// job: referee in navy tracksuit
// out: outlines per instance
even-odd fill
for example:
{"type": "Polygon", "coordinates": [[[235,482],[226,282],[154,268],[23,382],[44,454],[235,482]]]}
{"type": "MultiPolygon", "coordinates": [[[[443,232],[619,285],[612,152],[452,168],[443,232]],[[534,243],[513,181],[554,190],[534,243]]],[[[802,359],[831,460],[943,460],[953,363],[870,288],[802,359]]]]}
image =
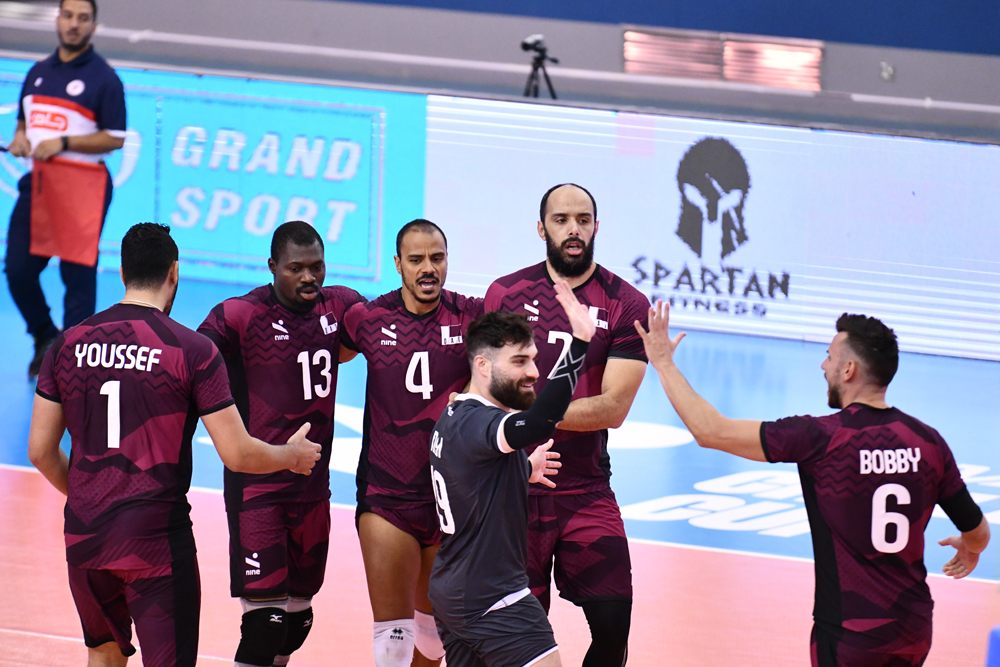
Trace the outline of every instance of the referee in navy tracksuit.
{"type": "MultiPolygon", "coordinates": [[[[57,155],[64,159],[101,164],[105,156],[125,144],[126,114],[123,85],[113,69],[94,50],[90,43],[96,24],[97,0],[61,0],[56,26],[60,45],[53,55],[35,64],[28,73],[21,91],[17,129],[8,149],[13,156],[45,160],[57,155]]],[[[30,172],[18,182],[19,197],[12,213],[7,238],[5,270],[11,295],[27,324],[28,332],[34,337],[35,353],[28,370],[29,377],[37,376],[45,352],[59,332],[51,317],[39,279],[50,258],[30,255],[31,233],[30,228],[32,180],[30,172]]],[[[77,324],[96,312],[96,268],[62,261],[59,272],[66,288],[64,303],[64,329],[77,324]]],[[[108,177],[104,203],[104,216],[111,201],[112,185],[108,177]]]]}

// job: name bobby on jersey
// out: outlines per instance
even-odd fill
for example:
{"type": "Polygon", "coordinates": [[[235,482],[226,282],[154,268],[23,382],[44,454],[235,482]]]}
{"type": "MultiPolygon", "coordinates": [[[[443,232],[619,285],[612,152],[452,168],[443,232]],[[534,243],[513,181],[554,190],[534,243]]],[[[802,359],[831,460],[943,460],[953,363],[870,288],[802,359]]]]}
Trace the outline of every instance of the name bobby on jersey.
{"type": "Polygon", "coordinates": [[[405,307],[399,289],[364,304],[353,307],[346,315],[344,345],[363,354],[368,363],[362,450],[358,471],[358,502],[377,505],[386,509],[410,508],[434,501],[428,465],[428,442],[435,423],[446,406],[451,392],[461,392],[471,376],[463,337],[470,323],[483,314],[483,301],[442,289],[438,308],[422,316],[413,315],[405,307]]]}
{"type": "Polygon", "coordinates": [[[498,607],[506,606],[530,593],[526,571],[528,507],[528,482],[532,469],[525,449],[504,453],[499,447],[499,436],[505,417],[511,414],[477,394],[462,394],[445,412],[435,426],[430,443],[430,462],[441,532],[441,547],[437,554],[430,579],[429,594],[435,613],[453,624],[460,625],[498,607]]]}
{"type": "MultiPolygon", "coordinates": [[[[930,647],[932,603],[923,560],[924,532],[936,503],[948,504],[948,499],[967,492],[949,447],[936,431],[895,408],[880,409],[855,403],[835,414],[822,417],[792,417],[762,424],[761,439],[768,462],[797,462],[814,545],[816,584],[814,615],[816,623],[847,631],[843,640],[860,648],[882,652],[925,652],[930,647]]],[[[960,530],[973,530],[972,526],[960,526],[960,530]]]]}
{"type": "Polygon", "coordinates": [[[281,503],[318,501],[330,498],[329,466],[334,428],[334,412],[343,317],[349,307],[365,300],[356,291],[340,286],[322,287],[312,309],[304,314],[293,311],[280,304],[271,284],[254,289],[244,296],[228,299],[215,307],[198,329],[216,343],[225,360],[236,404],[250,435],[277,446],[282,446],[306,421],[312,425],[307,438],[322,446],[321,457],[309,477],[286,471],[267,474],[236,473],[227,468],[224,473],[226,507],[230,511],[259,508],[281,503]]]}
{"type": "MultiPolygon", "coordinates": [[[[87,135],[103,130],[113,137],[122,138],[126,137],[126,110],[123,85],[111,66],[91,48],[67,63],[61,62],[57,52],[33,65],[26,76],[21,91],[18,119],[26,123],[26,135],[33,149],[42,141],[59,137],[87,135]]],[[[107,154],[92,154],[64,151],[59,154],[59,158],[95,163],[103,161],[107,154]]]]}
{"type": "Polygon", "coordinates": [[[233,405],[224,363],[212,342],[177,323],[155,308],[119,303],[59,335],[43,361],[36,390],[41,397],[61,404],[72,442],[65,514],[65,533],[68,564],[81,568],[131,570],[161,566],[196,553],[186,496],[192,473],[191,441],[199,417],[233,405]]]}
{"type": "MultiPolygon", "coordinates": [[[[597,329],[588,349],[582,374],[575,390],[574,399],[601,395],[606,361],[611,358],[646,360],[643,344],[633,325],[637,319],[647,327],[649,300],[637,289],[601,266],[597,266],[590,280],[573,290],[577,299],[589,308],[597,329]]],[[[554,285],[544,262],[496,280],[488,289],[485,301],[485,310],[514,312],[526,315],[533,329],[538,355],[535,360],[540,376],[535,388],[536,394],[541,392],[558,361],[569,349],[572,338],[570,322],[556,298],[554,285]]],[[[560,453],[562,463],[556,489],[532,484],[532,494],[570,494],[594,491],[608,487],[611,471],[607,448],[607,431],[581,432],[557,430],[553,436],[554,442],[552,450],[560,453]]]]}

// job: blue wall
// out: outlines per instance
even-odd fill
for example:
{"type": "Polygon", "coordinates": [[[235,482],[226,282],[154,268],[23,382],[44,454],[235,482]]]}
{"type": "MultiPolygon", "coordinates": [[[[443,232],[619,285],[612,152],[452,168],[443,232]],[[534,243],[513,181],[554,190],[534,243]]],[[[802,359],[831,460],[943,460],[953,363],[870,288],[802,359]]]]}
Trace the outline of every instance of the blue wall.
{"type": "Polygon", "coordinates": [[[844,0],[837,2],[810,0],[700,0],[693,2],[673,2],[642,0],[619,0],[615,2],[566,0],[535,1],[531,0],[364,0],[373,3],[608,23],[624,23],[666,27],[814,39],[837,42],[994,55],[1000,55],[1000,4],[994,0],[956,0],[948,3],[937,0],[844,0]]]}

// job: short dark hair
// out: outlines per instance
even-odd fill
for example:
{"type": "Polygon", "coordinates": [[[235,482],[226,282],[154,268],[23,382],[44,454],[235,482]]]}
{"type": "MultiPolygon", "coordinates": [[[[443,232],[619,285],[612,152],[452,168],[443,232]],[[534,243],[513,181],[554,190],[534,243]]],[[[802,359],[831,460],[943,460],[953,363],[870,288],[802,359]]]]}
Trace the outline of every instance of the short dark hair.
{"type": "Polygon", "coordinates": [[[571,186],[579,189],[586,193],[592,202],[593,213],[595,220],[597,216],[597,208],[596,201],[591,193],[586,188],[574,183],[563,183],[551,187],[542,197],[540,205],[540,215],[539,220],[544,223],[547,210],[547,206],[548,200],[552,192],[557,189],[566,186],[571,186]]]}
{"type": "Polygon", "coordinates": [[[121,264],[123,280],[127,288],[142,289],[155,289],[163,285],[174,262],[178,261],[178,247],[170,235],[170,228],[165,225],[145,222],[136,224],[129,229],[123,238],[121,246],[121,264]]]}
{"type": "MultiPolygon", "coordinates": [[[[82,0],[91,4],[93,12],[93,19],[96,20],[98,11],[97,6],[96,0],[82,0]]],[[[61,10],[65,1],[66,0],[60,0],[59,9],[61,10]]]]}
{"type": "Polygon", "coordinates": [[[476,356],[482,354],[487,350],[498,350],[509,344],[524,346],[530,344],[534,338],[532,329],[524,315],[516,313],[493,311],[485,314],[478,318],[469,325],[465,338],[466,349],[470,363],[474,360],[476,356]]]}
{"type": "Polygon", "coordinates": [[[439,226],[429,220],[423,219],[414,219],[403,226],[399,231],[396,238],[396,257],[401,256],[401,243],[406,234],[413,230],[420,231],[430,234],[436,231],[440,233],[445,243],[445,249],[447,250],[448,245],[446,236],[439,226]]]}
{"type": "Polygon", "coordinates": [[[847,342],[852,351],[859,357],[874,382],[883,387],[888,386],[898,369],[899,356],[897,338],[894,332],[878,319],[859,314],[843,313],[836,322],[837,332],[847,332],[847,342]]]}
{"type": "Polygon", "coordinates": [[[281,254],[289,244],[306,247],[319,243],[321,248],[325,251],[325,247],[322,238],[312,225],[303,221],[290,221],[282,224],[274,232],[271,244],[271,259],[277,263],[281,254]]]}

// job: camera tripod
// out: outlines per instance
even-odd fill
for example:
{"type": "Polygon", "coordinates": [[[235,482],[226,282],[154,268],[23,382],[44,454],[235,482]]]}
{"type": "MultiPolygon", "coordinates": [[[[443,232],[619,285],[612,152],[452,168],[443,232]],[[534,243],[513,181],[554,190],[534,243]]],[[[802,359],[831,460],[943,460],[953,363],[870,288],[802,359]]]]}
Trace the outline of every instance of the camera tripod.
{"type": "Polygon", "coordinates": [[[557,99],[553,86],[546,69],[546,61],[558,64],[558,59],[549,57],[545,49],[537,50],[532,62],[532,70],[527,80],[524,93],[524,97],[539,97],[540,87],[540,78],[543,77],[550,95],[552,99],[557,99]]]}

